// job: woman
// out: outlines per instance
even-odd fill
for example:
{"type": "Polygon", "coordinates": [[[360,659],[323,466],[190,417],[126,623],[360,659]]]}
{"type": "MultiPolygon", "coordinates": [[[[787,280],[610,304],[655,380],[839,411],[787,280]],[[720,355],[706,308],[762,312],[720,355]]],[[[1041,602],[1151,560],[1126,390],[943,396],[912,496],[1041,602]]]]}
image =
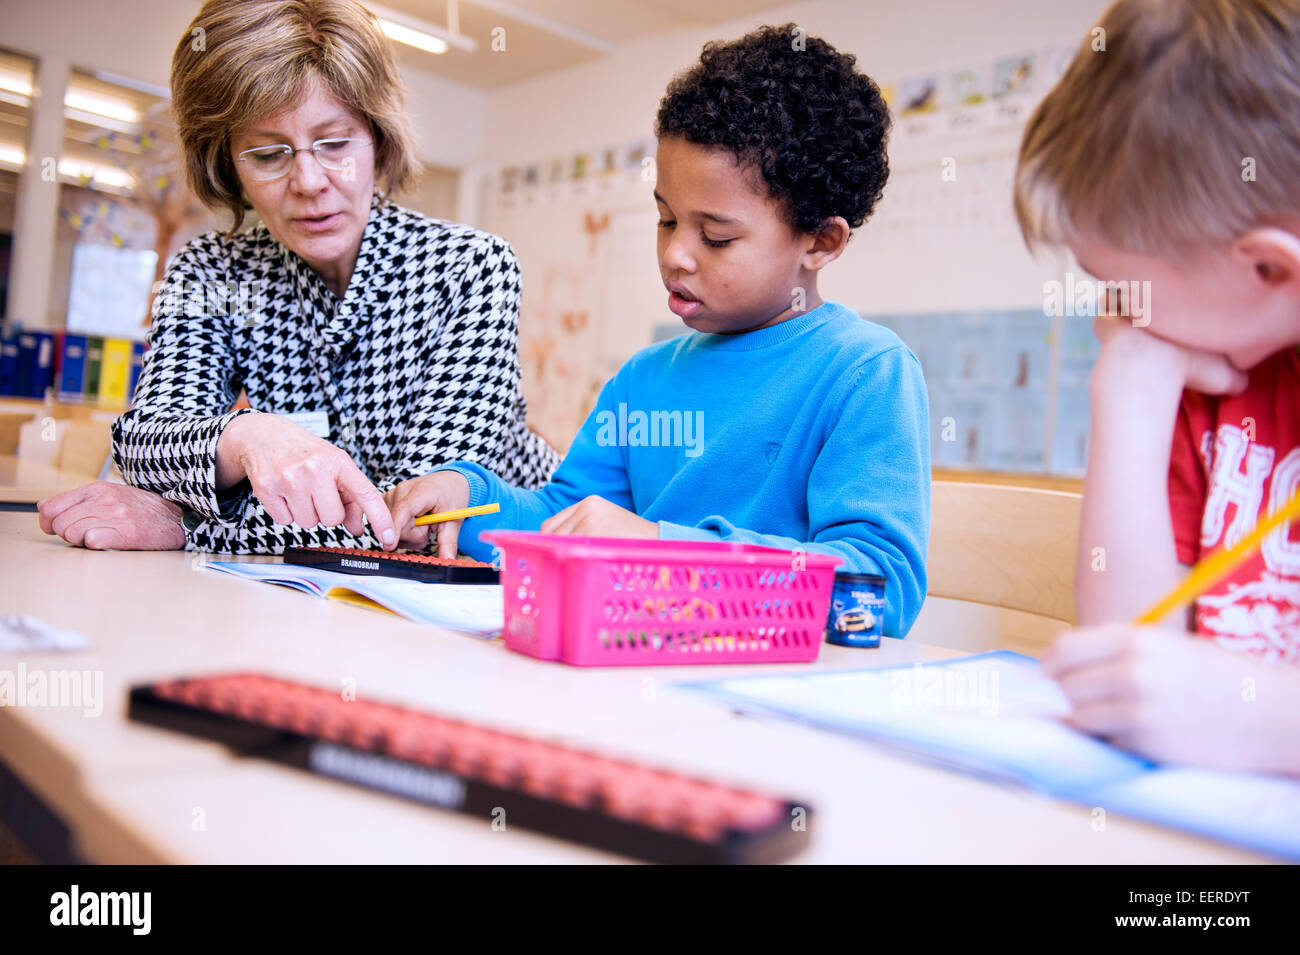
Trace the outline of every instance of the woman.
{"type": "Polygon", "coordinates": [[[396,546],[395,529],[381,493],[458,457],[475,459],[530,487],[542,486],[559,461],[555,452],[526,426],[516,345],[520,282],[517,262],[504,240],[470,228],[426,218],[390,203],[382,193],[410,186],[416,161],[393,54],[372,16],[353,0],[208,0],[184,34],[172,60],[172,95],[191,188],[204,203],[233,212],[232,232],[195,238],[173,258],[155,301],[151,345],[133,405],[113,426],[113,455],[128,484],[163,498],[98,484],[41,503],[42,528],[85,546],[189,548],[274,554],[288,545],[396,546]],[[247,206],[257,212],[262,224],[237,236],[247,206]],[[242,386],[252,409],[230,410],[242,386]]]}

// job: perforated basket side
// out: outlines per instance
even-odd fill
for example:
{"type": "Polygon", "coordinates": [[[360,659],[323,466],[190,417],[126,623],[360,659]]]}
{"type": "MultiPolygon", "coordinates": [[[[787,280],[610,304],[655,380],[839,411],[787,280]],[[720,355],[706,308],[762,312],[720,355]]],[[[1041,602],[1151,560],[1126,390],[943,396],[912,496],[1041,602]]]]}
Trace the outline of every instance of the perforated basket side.
{"type": "Polygon", "coordinates": [[[784,571],[720,561],[707,566],[666,557],[660,562],[613,562],[569,569],[565,603],[574,610],[564,631],[562,659],[577,665],[716,664],[730,662],[793,662],[815,660],[821,645],[829,603],[834,567],[784,571]]]}
{"type": "Polygon", "coordinates": [[[541,659],[559,660],[562,654],[562,633],[565,603],[562,598],[564,587],[561,568],[555,559],[543,550],[533,547],[513,545],[503,553],[501,578],[504,598],[504,619],[503,638],[509,648],[541,659]]]}
{"type": "Polygon", "coordinates": [[[801,662],[816,659],[822,641],[837,558],[720,542],[632,541],[551,536],[527,532],[490,531],[482,536],[501,547],[507,647],[543,659],[559,659],[575,665],[658,665],[745,662],[801,662]]]}

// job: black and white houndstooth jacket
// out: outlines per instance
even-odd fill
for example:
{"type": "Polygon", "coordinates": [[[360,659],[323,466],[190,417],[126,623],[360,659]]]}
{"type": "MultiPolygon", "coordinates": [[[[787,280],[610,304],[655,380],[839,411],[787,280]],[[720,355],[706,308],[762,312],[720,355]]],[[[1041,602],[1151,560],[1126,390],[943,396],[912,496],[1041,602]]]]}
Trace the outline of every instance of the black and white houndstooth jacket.
{"type": "Polygon", "coordinates": [[[263,225],[234,237],[212,232],[188,242],[175,256],[155,299],[150,343],[132,407],[113,424],[113,456],[127,482],[190,508],[205,520],[187,534],[189,549],[245,553],[279,553],[287,545],[379,546],[369,533],[358,540],[341,527],[312,529],[274,524],[245,482],[221,493],[215,487],[215,452],[224,427],[240,412],[230,410],[242,387],[253,410],[286,414],[326,412],[330,442],[347,452],[381,492],[456,459],[478,461],[518,487],[541,487],[560,461],[556,451],[526,427],[517,346],[521,274],[507,242],[483,231],[422,216],[376,196],[348,288],[340,301],[302,260],[275,240],[263,225]]]}

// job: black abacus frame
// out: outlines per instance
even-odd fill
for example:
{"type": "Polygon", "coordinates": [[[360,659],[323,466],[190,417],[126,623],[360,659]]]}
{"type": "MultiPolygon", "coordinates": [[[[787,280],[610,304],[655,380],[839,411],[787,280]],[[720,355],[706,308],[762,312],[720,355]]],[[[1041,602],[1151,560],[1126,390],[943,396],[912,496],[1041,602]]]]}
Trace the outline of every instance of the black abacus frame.
{"type": "Polygon", "coordinates": [[[365,557],[309,548],[287,547],[283,555],[284,563],[302,566],[310,566],[325,570],[359,576],[378,576],[414,580],[426,583],[467,584],[496,584],[500,582],[500,572],[496,567],[429,563],[418,560],[404,560],[377,554],[365,557]],[[360,561],[372,561],[376,567],[357,566],[360,561]]]}
{"type": "Polygon", "coordinates": [[[641,860],[663,864],[772,864],[784,861],[807,847],[814,812],[806,804],[785,801],[783,817],[764,829],[749,831],[727,828],[719,840],[711,842],[614,816],[596,807],[581,807],[536,795],[448,769],[438,769],[375,750],[317,738],[158,696],[151,684],[130,690],[128,719],[226,744],[239,755],[263,758],[328,778],[425,805],[488,819],[504,809],[507,824],[641,860]],[[321,746],[363,757],[378,758],[419,774],[442,790],[450,782],[458,783],[462,795],[455,801],[424,799],[414,794],[381,787],[352,776],[322,772],[317,765],[321,746]],[[797,811],[802,811],[801,826],[792,824],[797,811]]]}

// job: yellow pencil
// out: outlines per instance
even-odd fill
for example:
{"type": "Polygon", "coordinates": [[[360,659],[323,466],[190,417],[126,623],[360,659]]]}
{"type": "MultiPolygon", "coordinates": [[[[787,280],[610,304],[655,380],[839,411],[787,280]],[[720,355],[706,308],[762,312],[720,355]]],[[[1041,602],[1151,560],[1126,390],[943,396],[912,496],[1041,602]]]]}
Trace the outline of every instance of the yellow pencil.
{"type": "Polygon", "coordinates": [[[479,515],[499,512],[500,508],[499,503],[493,503],[467,508],[433,513],[416,518],[414,522],[414,526],[421,526],[464,518],[479,515]]]}
{"type": "Polygon", "coordinates": [[[1136,619],[1136,623],[1151,624],[1159,621],[1170,613],[1190,603],[1229,573],[1260,547],[1264,538],[1270,533],[1300,516],[1300,490],[1289,503],[1277,512],[1258,524],[1253,531],[1236,545],[1228,550],[1218,549],[1197,563],[1178,586],[1136,619]]]}

